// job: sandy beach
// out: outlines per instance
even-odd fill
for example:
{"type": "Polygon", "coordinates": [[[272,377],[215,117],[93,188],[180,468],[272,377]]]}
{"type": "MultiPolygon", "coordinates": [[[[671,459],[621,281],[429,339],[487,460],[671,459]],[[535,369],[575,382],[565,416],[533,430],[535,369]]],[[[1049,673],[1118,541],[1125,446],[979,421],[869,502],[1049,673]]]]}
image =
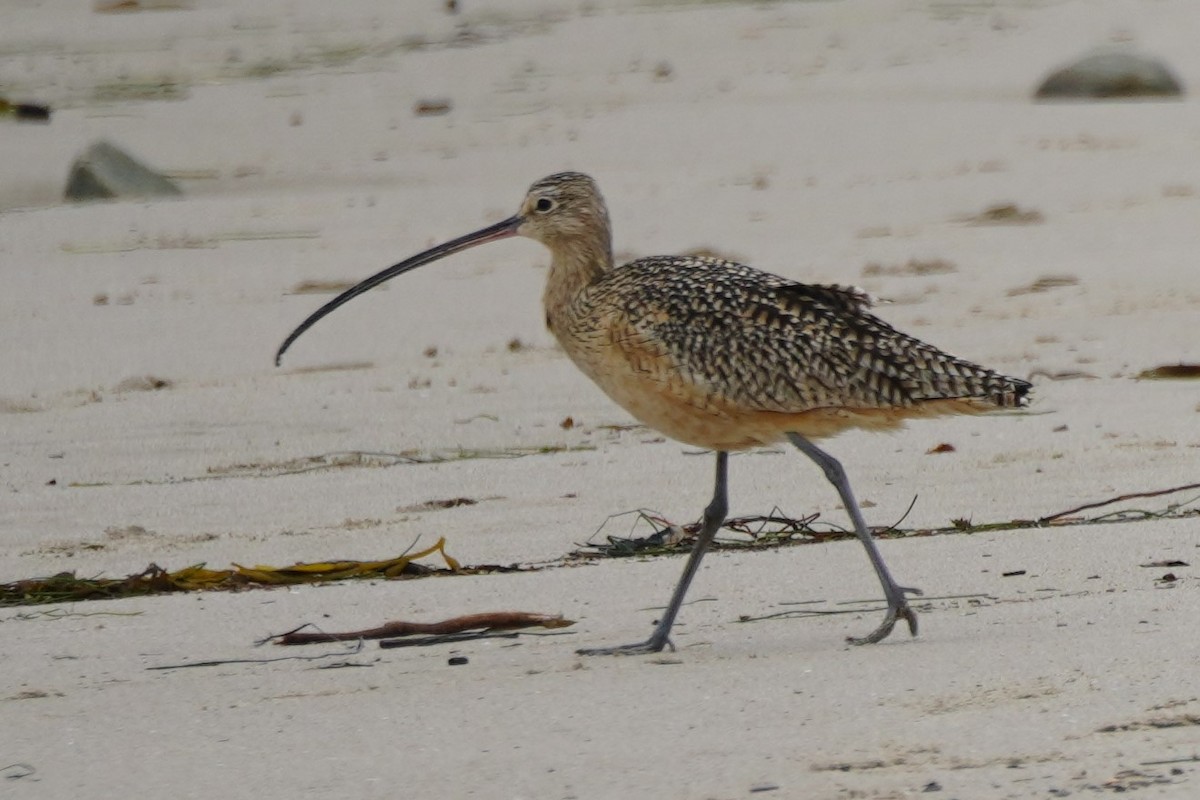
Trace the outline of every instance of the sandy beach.
{"type": "MultiPolygon", "coordinates": [[[[1,607],[0,797],[709,798],[1046,798],[1132,792],[1147,798],[1193,798],[1200,790],[1199,490],[1149,494],[1200,482],[1200,383],[1145,378],[1155,367],[1199,363],[1200,105],[1192,94],[1171,102],[1033,103],[1032,94],[1047,71],[1097,48],[1128,49],[1163,59],[1187,87],[1200,87],[1199,6],[1187,0],[998,2],[666,2],[651,0],[347,3],[308,0],[143,2],[122,13],[51,0],[6,8],[0,28],[0,96],[52,106],[49,125],[0,119],[0,376],[0,584],[56,574],[121,577],[146,569],[386,559],[439,540],[462,565],[521,565],[520,571],[1,607]],[[594,175],[610,207],[618,259],[705,249],[803,282],[858,285],[880,299],[881,318],[950,352],[1034,383],[1034,403],[1018,412],[914,422],[898,434],[851,432],[823,443],[846,467],[870,524],[913,532],[879,544],[897,579],[919,588],[920,633],[861,648],[844,643],[879,623],[879,583],[855,540],[709,553],[672,637],[678,650],[648,657],[580,658],[575,649],[645,637],[683,567],[683,557],[571,558],[583,543],[650,533],[630,512],[645,508],[678,525],[696,521],[711,493],[712,458],[638,425],[575,369],[542,323],[548,251],[525,239],[487,245],[402,277],[320,322],[274,367],[275,348],[303,318],[343,288],[415,252],[509,216],[532,181],[563,169],[594,175]],[[567,617],[574,626],[520,636],[395,649],[337,644],[289,649],[255,642],[307,623],[333,631],[510,609],[567,617]],[[96,140],[111,141],[179,183],[183,198],[71,204],[61,198],[72,160],[96,140]],[[1046,518],[1091,504],[1037,528],[1006,523],[1046,518]]],[[[731,457],[730,512],[849,524],[836,494],[810,461],[780,446],[731,457]]]]}

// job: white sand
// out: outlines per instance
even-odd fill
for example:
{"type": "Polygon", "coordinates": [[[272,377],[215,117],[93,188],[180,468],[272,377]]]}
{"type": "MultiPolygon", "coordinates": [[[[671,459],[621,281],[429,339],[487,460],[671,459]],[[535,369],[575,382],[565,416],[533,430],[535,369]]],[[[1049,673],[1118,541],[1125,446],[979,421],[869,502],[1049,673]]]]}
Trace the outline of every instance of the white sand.
{"type": "MultiPolygon", "coordinates": [[[[631,420],[572,368],[540,323],[546,253],[530,241],[492,245],[408,276],[323,320],[274,368],[273,349],[326,295],[291,293],[305,279],[355,281],[424,247],[511,214],[531,180],[565,168],[590,171],[606,191],[622,256],[710,247],[801,281],[856,283],[887,299],[882,316],[950,351],[1036,382],[1030,414],[921,423],[897,435],[846,434],[827,445],[845,464],[872,524],[893,523],[918,496],[904,527],[1035,518],[1120,494],[1199,482],[1200,402],[1195,383],[1135,381],[1141,369],[1199,359],[1198,102],[1036,105],[1027,99],[1045,71],[1095,46],[1122,42],[1167,59],[1187,85],[1200,87],[1199,6],[1189,0],[983,4],[876,2],[726,4],[506,2],[502,13],[469,1],[453,16],[438,3],[202,2],[189,9],[103,15],[62,0],[4,10],[0,94],[55,106],[50,126],[3,124],[0,169],[0,429],[3,433],[0,582],[56,573],[124,575],[144,568],[382,558],[441,535],[463,563],[553,562],[590,536],[610,514],[647,506],[680,523],[696,518],[710,491],[712,460],[642,429],[611,431],[631,420]],[[182,202],[58,205],[71,158],[101,137],[182,178],[182,202]],[[539,447],[585,448],[521,458],[273,474],[289,460],[343,451],[444,453],[539,447]],[[1041,225],[976,226],[960,220],[1002,202],[1042,213],[1041,225]],[[885,273],[912,260],[946,259],[953,271],[923,276],[885,273]],[[463,495],[479,504],[418,514],[400,508],[463,495]],[[444,98],[454,105],[446,116],[415,116],[417,101],[444,98]],[[1076,281],[1044,292],[1012,293],[1050,275],[1076,281]],[[158,391],[135,390],[148,375],[171,383],[158,391]]],[[[857,542],[708,557],[674,637],[680,651],[662,658],[579,659],[573,649],[643,636],[678,575],[682,559],[624,560],[523,574],[139,599],[0,610],[0,768],[1,796],[633,798],[848,797],[1040,798],[1139,788],[1141,797],[1196,797],[1198,763],[1147,764],[1199,755],[1195,568],[1140,565],[1200,558],[1195,518],[884,541],[881,550],[900,580],[925,588],[920,636],[852,650],[841,642],[878,622],[875,613],[738,624],[806,600],[835,604],[879,593],[857,542]],[[371,668],[324,670],[302,660],[151,672],[153,665],[295,654],[251,642],[308,621],[338,629],[514,608],[577,618],[569,635],[351,655],[371,668]]],[[[732,459],[732,513],[810,513],[843,523],[836,495],[806,459],[782,449],[732,459]]],[[[1112,506],[1162,510],[1187,493],[1112,506]]]]}

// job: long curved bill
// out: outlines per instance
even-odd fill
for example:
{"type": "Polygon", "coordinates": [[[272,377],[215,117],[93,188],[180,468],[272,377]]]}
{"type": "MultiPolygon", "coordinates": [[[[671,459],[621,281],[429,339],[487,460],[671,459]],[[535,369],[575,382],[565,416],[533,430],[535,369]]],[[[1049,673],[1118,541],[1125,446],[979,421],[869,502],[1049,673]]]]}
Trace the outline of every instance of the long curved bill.
{"type": "Polygon", "coordinates": [[[354,298],[395,277],[463,250],[485,243],[515,236],[524,220],[519,214],[500,222],[432,248],[392,266],[364,280],[331,300],[309,316],[286,338],[276,353],[275,363],[278,367],[284,354],[295,340],[322,318],[354,298]]]}

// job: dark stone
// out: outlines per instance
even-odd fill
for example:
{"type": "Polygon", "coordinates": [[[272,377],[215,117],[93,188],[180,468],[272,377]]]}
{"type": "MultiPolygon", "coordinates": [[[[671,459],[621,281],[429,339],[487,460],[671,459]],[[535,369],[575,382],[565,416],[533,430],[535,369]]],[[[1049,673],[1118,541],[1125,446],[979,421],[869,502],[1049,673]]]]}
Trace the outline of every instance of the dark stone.
{"type": "Polygon", "coordinates": [[[1105,52],[1088,56],[1052,72],[1037,89],[1035,96],[1038,100],[1076,99],[1176,98],[1183,95],[1183,88],[1172,72],[1158,60],[1136,54],[1123,52],[1105,52]]]}
{"type": "Polygon", "coordinates": [[[137,161],[131,156],[108,142],[101,141],[92,145],[73,163],[64,195],[67,200],[78,201],[119,198],[143,198],[173,196],[179,196],[183,193],[172,181],[137,161]]]}

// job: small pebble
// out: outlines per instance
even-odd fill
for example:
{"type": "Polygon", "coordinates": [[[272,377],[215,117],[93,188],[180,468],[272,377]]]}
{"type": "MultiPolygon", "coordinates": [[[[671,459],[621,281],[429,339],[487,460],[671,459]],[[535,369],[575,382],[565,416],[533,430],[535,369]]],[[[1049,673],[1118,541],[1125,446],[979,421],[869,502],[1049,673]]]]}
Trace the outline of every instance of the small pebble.
{"type": "Polygon", "coordinates": [[[456,656],[448,658],[448,665],[453,666],[464,665],[468,663],[468,658],[464,656],[456,656]]]}

